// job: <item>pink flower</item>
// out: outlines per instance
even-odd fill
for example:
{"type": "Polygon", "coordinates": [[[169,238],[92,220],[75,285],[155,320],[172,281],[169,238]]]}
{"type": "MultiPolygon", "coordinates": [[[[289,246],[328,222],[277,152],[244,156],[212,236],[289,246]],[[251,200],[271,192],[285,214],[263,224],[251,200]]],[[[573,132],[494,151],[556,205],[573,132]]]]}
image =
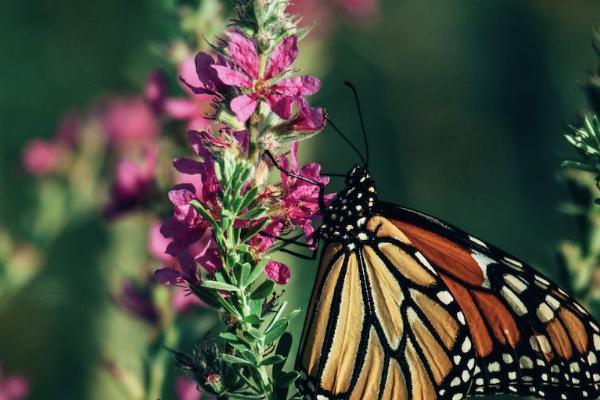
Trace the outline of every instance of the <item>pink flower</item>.
{"type": "Polygon", "coordinates": [[[203,83],[199,80],[194,59],[188,58],[182,62],[179,68],[179,72],[183,88],[189,97],[170,97],[165,100],[164,105],[164,110],[168,116],[174,119],[179,120],[187,121],[187,129],[201,130],[208,129],[212,121],[205,116],[214,110],[211,104],[213,96],[205,93],[201,94],[196,94],[191,88],[198,88],[203,86],[203,83]]]}
{"type": "Polygon", "coordinates": [[[117,164],[114,183],[111,189],[111,199],[105,211],[106,215],[111,218],[133,209],[143,204],[154,188],[155,184],[154,174],[157,163],[158,151],[157,147],[151,146],[146,149],[144,153],[144,158],[140,163],[129,159],[120,160],[117,164]]]}
{"type": "Polygon", "coordinates": [[[108,135],[111,144],[117,147],[125,147],[133,145],[137,145],[149,142],[156,138],[159,132],[159,124],[155,113],[150,105],[144,99],[138,98],[115,98],[108,103],[101,117],[102,123],[108,135]]]}
{"type": "Polygon", "coordinates": [[[281,285],[288,283],[291,274],[289,268],[284,264],[280,262],[274,261],[269,261],[265,267],[264,271],[268,278],[281,285]]]}
{"type": "Polygon", "coordinates": [[[161,232],[161,222],[153,222],[149,230],[148,239],[148,249],[151,255],[157,260],[166,266],[174,266],[177,261],[172,255],[166,253],[167,248],[170,241],[169,239],[165,238],[161,232]]]}
{"type": "Polygon", "coordinates": [[[29,393],[29,386],[26,379],[21,376],[17,375],[3,375],[1,367],[0,370],[0,400],[20,400],[25,398],[29,393]]]}
{"type": "Polygon", "coordinates": [[[40,139],[34,139],[28,143],[23,151],[22,158],[23,168],[30,174],[36,176],[43,176],[54,172],[59,164],[61,157],[61,148],[56,142],[40,139]]]}
{"type": "Polygon", "coordinates": [[[158,313],[152,301],[151,288],[149,284],[143,286],[136,284],[130,280],[125,280],[122,284],[116,299],[117,304],[125,311],[132,316],[148,323],[153,324],[157,322],[158,318],[158,313]]]}
{"type": "Polygon", "coordinates": [[[57,142],[66,147],[71,147],[75,145],[79,137],[81,129],[81,119],[79,114],[74,111],[70,111],[63,115],[59,121],[57,130],[55,136],[57,142]]]}
{"type": "Polygon", "coordinates": [[[311,107],[306,100],[302,100],[299,104],[299,110],[295,117],[291,120],[286,122],[275,128],[275,131],[280,133],[285,136],[294,135],[295,140],[301,140],[304,138],[303,134],[313,134],[322,130],[326,126],[325,109],[317,107],[311,107]]]}
{"type": "Polygon", "coordinates": [[[297,39],[295,35],[289,36],[281,41],[272,52],[266,66],[265,72],[261,75],[259,69],[258,53],[254,41],[237,32],[230,32],[227,49],[229,54],[236,66],[220,65],[214,65],[210,66],[217,72],[218,77],[224,84],[242,89],[242,94],[235,97],[231,100],[230,107],[240,121],[245,123],[257,108],[260,99],[264,99],[275,113],[283,119],[290,119],[292,115],[292,106],[304,96],[315,94],[320,88],[321,83],[317,78],[310,76],[303,76],[280,79],[280,75],[289,68],[298,55],[297,39]]]}
{"type": "MultiPolygon", "coordinates": [[[[314,228],[311,223],[318,218],[320,209],[319,202],[319,187],[315,185],[296,178],[291,177],[282,172],[281,175],[281,185],[283,191],[279,199],[283,210],[281,217],[303,230],[306,237],[310,244],[313,239],[314,228]]],[[[286,170],[326,185],[329,181],[329,178],[320,175],[320,165],[313,163],[306,164],[298,171],[297,153],[298,143],[296,141],[291,148],[289,161],[287,157],[280,157],[281,166],[286,170]]],[[[328,195],[324,200],[328,200],[333,195],[328,195]]]]}
{"type": "Polygon", "coordinates": [[[187,377],[183,376],[176,377],[176,384],[177,400],[199,400],[203,396],[203,392],[194,381],[187,377]]]}

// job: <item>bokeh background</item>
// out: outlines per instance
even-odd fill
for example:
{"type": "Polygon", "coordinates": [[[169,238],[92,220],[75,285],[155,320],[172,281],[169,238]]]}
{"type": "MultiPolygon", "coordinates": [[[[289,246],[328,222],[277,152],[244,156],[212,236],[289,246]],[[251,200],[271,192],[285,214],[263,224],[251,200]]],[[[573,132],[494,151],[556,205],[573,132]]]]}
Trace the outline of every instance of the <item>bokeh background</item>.
{"type": "MultiPolygon", "coordinates": [[[[567,125],[586,102],[577,84],[598,62],[590,42],[592,25],[600,22],[600,2],[590,0],[562,1],[555,0],[395,1],[381,1],[377,15],[367,20],[355,21],[333,12],[320,22],[327,32],[315,31],[302,48],[302,67],[323,79],[323,90],[312,103],[327,106],[331,118],[360,145],[359,125],[353,101],[342,81],[353,81],[361,93],[371,148],[371,168],[384,199],[436,215],[523,258],[563,284],[570,286],[556,261],[557,243],[575,233],[572,220],[559,212],[559,204],[568,197],[557,176],[560,161],[571,153],[562,136],[567,125]]],[[[4,0],[0,6],[0,223],[15,236],[27,237],[32,221],[26,216],[33,203],[58,200],[41,198],[21,166],[21,148],[33,137],[51,137],[60,115],[66,110],[87,107],[100,96],[139,90],[151,68],[162,63],[153,48],[172,34],[174,21],[161,0],[18,1],[4,0]]],[[[126,399],[98,363],[106,354],[116,354],[130,366],[138,368],[144,324],[125,318],[111,301],[115,266],[126,270],[135,252],[144,251],[145,233],[131,221],[111,227],[99,216],[73,221],[49,246],[43,270],[0,311],[0,360],[5,370],[22,373],[31,381],[31,399],[126,399]],[[115,242],[135,250],[106,255],[115,242]]],[[[302,145],[304,160],[318,160],[327,172],[343,172],[359,159],[330,129],[308,144],[302,145]]],[[[295,306],[305,307],[316,265],[287,258],[294,271],[285,295],[295,306]]]]}

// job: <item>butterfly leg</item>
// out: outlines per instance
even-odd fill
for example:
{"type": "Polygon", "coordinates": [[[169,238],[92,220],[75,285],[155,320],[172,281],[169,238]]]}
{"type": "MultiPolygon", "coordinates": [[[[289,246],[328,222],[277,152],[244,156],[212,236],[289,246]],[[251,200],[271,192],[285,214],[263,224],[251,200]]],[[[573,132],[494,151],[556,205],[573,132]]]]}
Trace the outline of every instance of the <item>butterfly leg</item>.
{"type": "Polygon", "coordinates": [[[289,171],[279,165],[279,164],[273,155],[270,151],[266,150],[263,154],[267,157],[278,170],[283,173],[290,177],[298,179],[319,187],[319,196],[318,200],[320,209],[324,210],[325,206],[325,184],[309,178],[303,176],[289,171]]]}
{"type": "Polygon", "coordinates": [[[312,245],[306,242],[295,240],[303,235],[298,235],[291,238],[287,238],[274,235],[264,232],[260,232],[261,235],[275,239],[283,243],[283,245],[272,250],[277,251],[281,251],[295,256],[300,258],[312,260],[316,259],[317,255],[320,237],[316,233],[313,237],[313,243],[312,245]],[[311,249],[311,254],[309,255],[304,254],[291,250],[286,247],[289,245],[295,245],[300,247],[307,248],[311,249]]]}

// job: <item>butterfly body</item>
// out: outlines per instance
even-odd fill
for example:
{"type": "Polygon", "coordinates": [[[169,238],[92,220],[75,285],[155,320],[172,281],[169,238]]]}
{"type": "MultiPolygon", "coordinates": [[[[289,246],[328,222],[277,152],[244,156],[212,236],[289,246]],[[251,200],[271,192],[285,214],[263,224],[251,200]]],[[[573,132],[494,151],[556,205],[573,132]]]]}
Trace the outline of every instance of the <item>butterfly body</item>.
{"type": "Polygon", "coordinates": [[[549,280],[512,256],[450,225],[428,216],[396,205],[379,201],[375,184],[365,167],[354,167],[348,174],[346,187],[322,211],[324,221],[318,232],[325,243],[307,315],[296,367],[304,374],[298,388],[308,399],[339,399],[458,400],[471,396],[504,393],[531,396],[544,399],[597,399],[600,386],[600,328],[586,310],[549,280]]]}

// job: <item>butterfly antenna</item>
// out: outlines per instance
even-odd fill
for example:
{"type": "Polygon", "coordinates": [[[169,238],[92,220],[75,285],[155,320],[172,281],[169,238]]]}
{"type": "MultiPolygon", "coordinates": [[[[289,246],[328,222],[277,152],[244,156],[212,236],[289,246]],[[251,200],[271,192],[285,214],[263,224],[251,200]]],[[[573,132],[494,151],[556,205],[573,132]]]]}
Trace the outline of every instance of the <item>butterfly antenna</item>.
{"type": "Polygon", "coordinates": [[[348,81],[344,81],[344,84],[349,87],[352,91],[354,96],[359,117],[363,136],[366,154],[366,160],[365,165],[368,169],[369,161],[369,146],[366,131],[360,103],[359,98],[358,92],[354,85],[348,81]]]}
{"type": "Polygon", "coordinates": [[[358,149],[348,138],[333,122],[327,115],[325,118],[329,124],[344,140],[358,155],[364,164],[367,165],[369,161],[366,161],[364,157],[358,149]]]}

